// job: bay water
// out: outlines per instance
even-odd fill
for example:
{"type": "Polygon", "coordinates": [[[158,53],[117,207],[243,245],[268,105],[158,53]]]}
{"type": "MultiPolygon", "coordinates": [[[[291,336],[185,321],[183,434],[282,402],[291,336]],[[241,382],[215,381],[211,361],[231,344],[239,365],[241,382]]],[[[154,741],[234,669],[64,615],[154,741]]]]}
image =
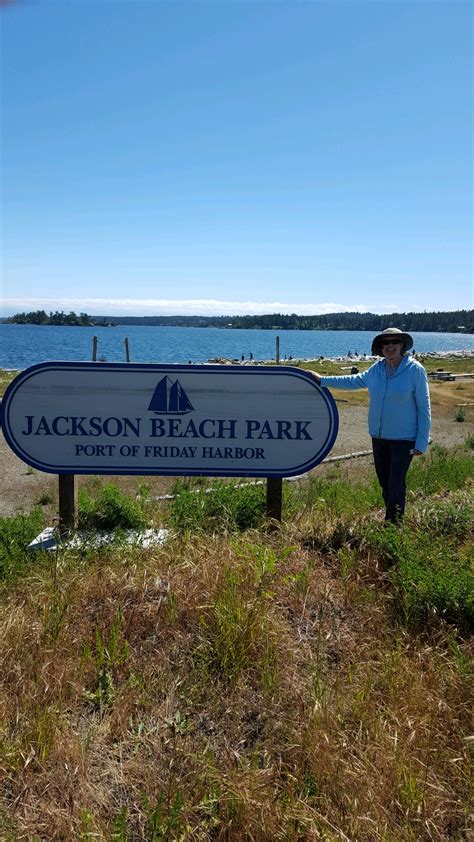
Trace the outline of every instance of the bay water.
{"type": "MultiPolygon", "coordinates": [[[[22,370],[34,364],[49,361],[79,361],[92,359],[93,337],[97,336],[97,359],[112,362],[125,362],[125,339],[128,338],[131,362],[152,363],[203,363],[216,359],[240,360],[250,361],[251,355],[255,362],[276,359],[276,335],[280,337],[280,360],[313,359],[321,357],[334,358],[352,355],[370,355],[374,332],[362,331],[280,331],[264,330],[120,325],[116,327],[77,327],[0,324],[0,368],[22,370]]],[[[463,351],[474,352],[474,334],[442,333],[414,333],[414,348],[417,353],[463,351]]]]}

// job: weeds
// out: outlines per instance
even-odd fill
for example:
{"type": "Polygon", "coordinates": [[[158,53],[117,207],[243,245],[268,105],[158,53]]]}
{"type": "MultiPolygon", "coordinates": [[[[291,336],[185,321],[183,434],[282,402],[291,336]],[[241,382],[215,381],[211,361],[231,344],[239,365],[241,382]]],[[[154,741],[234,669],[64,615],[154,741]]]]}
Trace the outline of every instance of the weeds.
{"type": "Polygon", "coordinates": [[[410,490],[421,491],[426,497],[443,491],[453,491],[461,489],[474,474],[474,460],[472,456],[461,454],[449,454],[446,448],[436,444],[431,446],[428,456],[413,461],[407,477],[407,485],[410,490]]]}
{"type": "Polygon", "coordinates": [[[163,842],[181,838],[180,835],[182,828],[182,821],[181,817],[184,801],[181,791],[177,790],[171,803],[167,804],[163,795],[158,796],[155,804],[153,806],[148,796],[143,796],[143,804],[146,817],[146,839],[150,842],[163,842]]]}
{"type": "Polygon", "coordinates": [[[78,494],[79,528],[86,530],[136,529],[145,526],[146,520],[141,503],[124,494],[114,483],[109,483],[100,488],[95,499],[81,488],[78,494]]]}
{"type": "Polygon", "coordinates": [[[235,486],[222,482],[216,482],[207,490],[188,488],[184,483],[178,489],[178,493],[170,505],[169,516],[171,524],[176,528],[183,531],[207,530],[241,531],[255,528],[262,525],[265,513],[265,492],[262,486],[254,484],[235,486]]]}
{"type": "Polygon", "coordinates": [[[261,636],[261,613],[257,602],[248,599],[237,572],[229,567],[224,570],[222,585],[215,600],[201,620],[203,638],[196,653],[201,664],[207,671],[228,681],[232,681],[251,664],[255,651],[255,640],[261,636]]]}
{"type": "Polygon", "coordinates": [[[414,511],[411,518],[411,522],[416,525],[420,532],[431,533],[438,536],[442,535],[456,543],[462,543],[471,536],[474,526],[474,512],[470,495],[464,492],[454,492],[449,498],[434,500],[429,499],[418,506],[414,511]]]}
{"type": "Polygon", "coordinates": [[[117,677],[119,668],[126,663],[129,655],[129,647],[127,641],[123,638],[122,627],[122,613],[118,608],[115,613],[107,636],[97,628],[93,645],[87,644],[84,655],[85,660],[93,664],[95,677],[93,690],[84,689],[84,697],[95,706],[102,709],[113,703],[117,690],[117,677]]]}
{"type": "Polygon", "coordinates": [[[128,842],[129,838],[128,829],[128,823],[127,818],[128,814],[128,810],[126,806],[123,806],[117,815],[113,823],[112,834],[109,842],[128,842]]]}
{"type": "Polygon", "coordinates": [[[48,492],[43,492],[38,499],[38,505],[45,506],[49,505],[53,502],[54,498],[52,494],[48,492]]]}

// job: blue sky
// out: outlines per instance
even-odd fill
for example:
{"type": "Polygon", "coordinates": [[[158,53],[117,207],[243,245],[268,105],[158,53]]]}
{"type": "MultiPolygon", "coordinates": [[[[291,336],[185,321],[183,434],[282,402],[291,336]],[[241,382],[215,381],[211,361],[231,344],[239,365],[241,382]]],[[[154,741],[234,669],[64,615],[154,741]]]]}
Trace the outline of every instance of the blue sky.
{"type": "Polygon", "coordinates": [[[43,307],[106,314],[298,312],[452,310],[473,307],[472,254],[472,4],[453,0],[262,2],[258,0],[178,1],[40,0],[7,4],[1,11],[3,58],[2,127],[2,314],[43,307]]]}

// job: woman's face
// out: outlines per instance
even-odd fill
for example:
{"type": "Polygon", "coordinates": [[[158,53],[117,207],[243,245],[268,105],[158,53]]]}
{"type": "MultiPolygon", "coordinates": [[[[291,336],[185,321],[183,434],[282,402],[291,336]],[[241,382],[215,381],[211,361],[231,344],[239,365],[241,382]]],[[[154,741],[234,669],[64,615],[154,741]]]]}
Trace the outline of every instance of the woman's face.
{"type": "Polygon", "coordinates": [[[387,339],[381,340],[381,344],[383,356],[390,365],[396,365],[401,361],[403,347],[402,340],[397,338],[392,339],[387,339]]]}

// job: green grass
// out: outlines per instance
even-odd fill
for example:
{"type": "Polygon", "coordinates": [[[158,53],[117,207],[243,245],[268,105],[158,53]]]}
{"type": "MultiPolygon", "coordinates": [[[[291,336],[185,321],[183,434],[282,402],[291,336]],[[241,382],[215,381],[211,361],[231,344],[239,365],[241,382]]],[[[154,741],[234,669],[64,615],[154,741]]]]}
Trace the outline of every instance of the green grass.
{"type": "Polygon", "coordinates": [[[347,475],[343,467],[334,466],[326,475],[311,474],[307,482],[298,489],[298,494],[300,502],[320,513],[326,512],[332,517],[339,517],[343,516],[352,521],[357,517],[365,514],[371,509],[381,505],[381,494],[375,479],[372,477],[368,480],[355,480],[347,475]]]}
{"type": "Polygon", "coordinates": [[[465,452],[451,453],[435,443],[424,457],[414,459],[407,477],[407,486],[410,490],[419,492],[424,495],[432,495],[444,491],[454,491],[463,487],[469,479],[474,476],[474,455],[465,452]]]}
{"type": "Polygon", "coordinates": [[[32,561],[35,555],[28,551],[28,544],[44,529],[44,516],[40,508],[35,508],[30,514],[11,517],[0,518],[0,578],[7,579],[21,574],[32,561]]]}
{"type": "Polygon", "coordinates": [[[474,372],[474,357],[470,356],[466,357],[453,356],[449,356],[441,358],[429,357],[425,356],[422,360],[423,365],[428,373],[434,372],[441,368],[444,370],[448,370],[455,374],[470,373],[474,372]]]}

